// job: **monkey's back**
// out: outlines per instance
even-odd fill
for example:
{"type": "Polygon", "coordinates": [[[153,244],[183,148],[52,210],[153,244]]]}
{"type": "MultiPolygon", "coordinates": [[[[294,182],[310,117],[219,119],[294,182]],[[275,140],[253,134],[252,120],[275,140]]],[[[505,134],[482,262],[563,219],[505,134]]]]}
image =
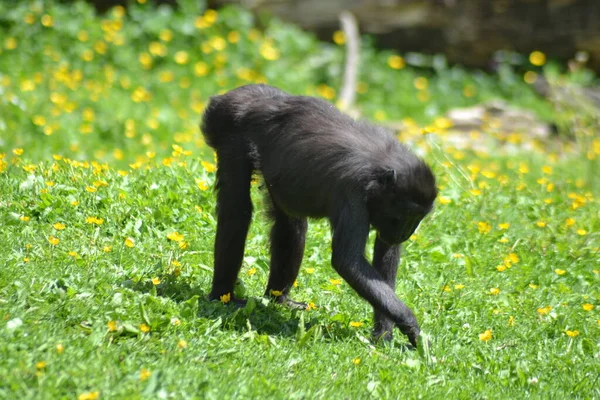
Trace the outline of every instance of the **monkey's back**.
{"type": "Polygon", "coordinates": [[[204,116],[203,131],[208,143],[217,149],[233,137],[244,140],[255,167],[262,173],[270,193],[276,203],[288,213],[317,217],[327,216],[341,198],[366,190],[367,183],[378,167],[385,167],[395,163],[407,153],[394,137],[382,129],[367,123],[358,122],[338,110],[328,102],[313,97],[289,95],[281,90],[265,85],[247,85],[211,99],[204,116]]]}

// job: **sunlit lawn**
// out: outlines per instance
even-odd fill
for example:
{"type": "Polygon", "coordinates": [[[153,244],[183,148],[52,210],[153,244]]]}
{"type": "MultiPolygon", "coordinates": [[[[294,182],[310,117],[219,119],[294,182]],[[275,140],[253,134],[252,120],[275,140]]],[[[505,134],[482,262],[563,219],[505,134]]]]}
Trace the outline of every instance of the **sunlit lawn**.
{"type": "MultiPolygon", "coordinates": [[[[405,338],[398,331],[391,345],[374,345],[370,340],[371,310],[330,267],[330,229],[325,222],[312,222],[294,299],[309,303],[308,311],[295,311],[261,300],[268,273],[268,223],[262,203],[260,180],[251,189],[257,204],[238,291],[253,299],[244,310],[205,300],[211,278],[214,231],[214,156],[205,146],[197,126],[208,96],[244,83],[265,81],[295,93],[316,94],[335,102],[343,53],[343,38],[328,46],[288,25],[272,22],[261,32],[247,13],[237,9],[199,13],[193,9],[153,11],[148,4],[133,4],[127,13],[120,7],[99,18],[83,3],[71,6],[28,4],[11,7],[0,3],[0,57],[0,289],[0,398],[363,398],[367,397],[544,398],[600,398],[600,239],[598,162],[600,140],[591,138],[589,146],[578,152],[523,151],[507,155],[497,148],[485,153],[451,147],[444,138],[450,127],[441,116],[449,107],[469,105],[496,96],[518,105],[529,106],[548,119],[553,108],[535,95],[515,72],[512,85],[499,78],[452,68],[430,75],[399,56],[365,47],[358,106],[364,116],[377,120],[401,120],[411,128],[400,135],[423,153],[437,174],[441,193],[434,212],[405,245],[396,293],[414,309],[424,332],[433,339],[430,353],[405,350],[405,338]]],[[[584,137],[596,128],[586,124],[584,137]]]]}

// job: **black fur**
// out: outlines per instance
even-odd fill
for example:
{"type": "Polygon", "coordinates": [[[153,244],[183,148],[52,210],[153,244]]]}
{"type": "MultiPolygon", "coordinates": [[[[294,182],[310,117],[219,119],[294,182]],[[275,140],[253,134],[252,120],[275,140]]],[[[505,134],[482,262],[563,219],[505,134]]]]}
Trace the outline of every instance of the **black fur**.
{"type": "Polygon", "coordinates": [[[424,216],[430,211],[437,193],[434,177],[429,167],[384,129],[368,123],[355,121],[326,102],[316,98],[290,95],[276,88],[265,85],[248,85],[211,98],[203,117],[202,129],[206,142],[217,151],[218,220],[215,247],[215,270],[210,298],[215,299],[232,292],[242,261],[252,206],[249,193],[251,176],[254,171],[262,173],[271,200],[274,223],[271,235],[271,269],[266,295],[275,292],[278,302],[291,302],[287,296],[296,278],[301,263],[308,217],[328,217],[333,229],[332,264],[336,271],[363,297],[373,305],[375,312],[375,336],[390,339],[392,326],[396,324],[415,346],[420,329],[413,313],[394,293],[395,280],[400,254],[400,243],[408,239],[424,216]],[[377,230],[372,269],[364,255],[366,242],[371,225],[377,230]]]}

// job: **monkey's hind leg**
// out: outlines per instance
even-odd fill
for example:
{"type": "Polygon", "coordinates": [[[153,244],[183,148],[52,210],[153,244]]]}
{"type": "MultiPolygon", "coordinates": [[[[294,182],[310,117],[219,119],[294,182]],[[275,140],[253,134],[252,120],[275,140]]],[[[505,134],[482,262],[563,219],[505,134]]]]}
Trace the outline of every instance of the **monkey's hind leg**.
{"type": "Polygon", "coordinates": [[[273,204],[271,213],[274,220],[274,224],[271,231],[270,238],[271,250],[270,273],[265,295],[272,298],[279,303],[287,305],[294,308],[304,309],[308,306],[303,303],[293,301],[289,297],[289,293],[297,277],[302,260],[304,251],[307,226],[307,219],[288,216],[279,208],[273,204]]]}
{"type": "Polygon", "coordinates": [[[209,295],[210,300],[219,300],[223,296],[229,295],[231,300],[238,304],[243,302],[233,298],[233,290],[242,262],[246,240],[252,214],[252,205],[250,195],[250,186],[252,171],[252,165],[246,154],[246,149],[241,140],[229,142],[227,147],[223,146],[217,150],[218,157],[217,168],[217,227],[214,251],[214,271],[212,289],[209,295]]]}

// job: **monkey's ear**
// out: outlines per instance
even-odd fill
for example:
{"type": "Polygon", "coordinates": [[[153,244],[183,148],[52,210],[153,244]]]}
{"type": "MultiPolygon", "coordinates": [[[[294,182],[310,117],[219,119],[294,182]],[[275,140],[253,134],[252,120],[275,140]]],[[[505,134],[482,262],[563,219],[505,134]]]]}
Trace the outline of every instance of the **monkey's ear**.
{"type": "Polygon", "coordinates": [[[397,175],[395,170],[390,168],[388,169],[384,169],[380,174],[378,178],[378,180],[381,184],[386,185],[390,185],[396,183],[397,175]]]}

